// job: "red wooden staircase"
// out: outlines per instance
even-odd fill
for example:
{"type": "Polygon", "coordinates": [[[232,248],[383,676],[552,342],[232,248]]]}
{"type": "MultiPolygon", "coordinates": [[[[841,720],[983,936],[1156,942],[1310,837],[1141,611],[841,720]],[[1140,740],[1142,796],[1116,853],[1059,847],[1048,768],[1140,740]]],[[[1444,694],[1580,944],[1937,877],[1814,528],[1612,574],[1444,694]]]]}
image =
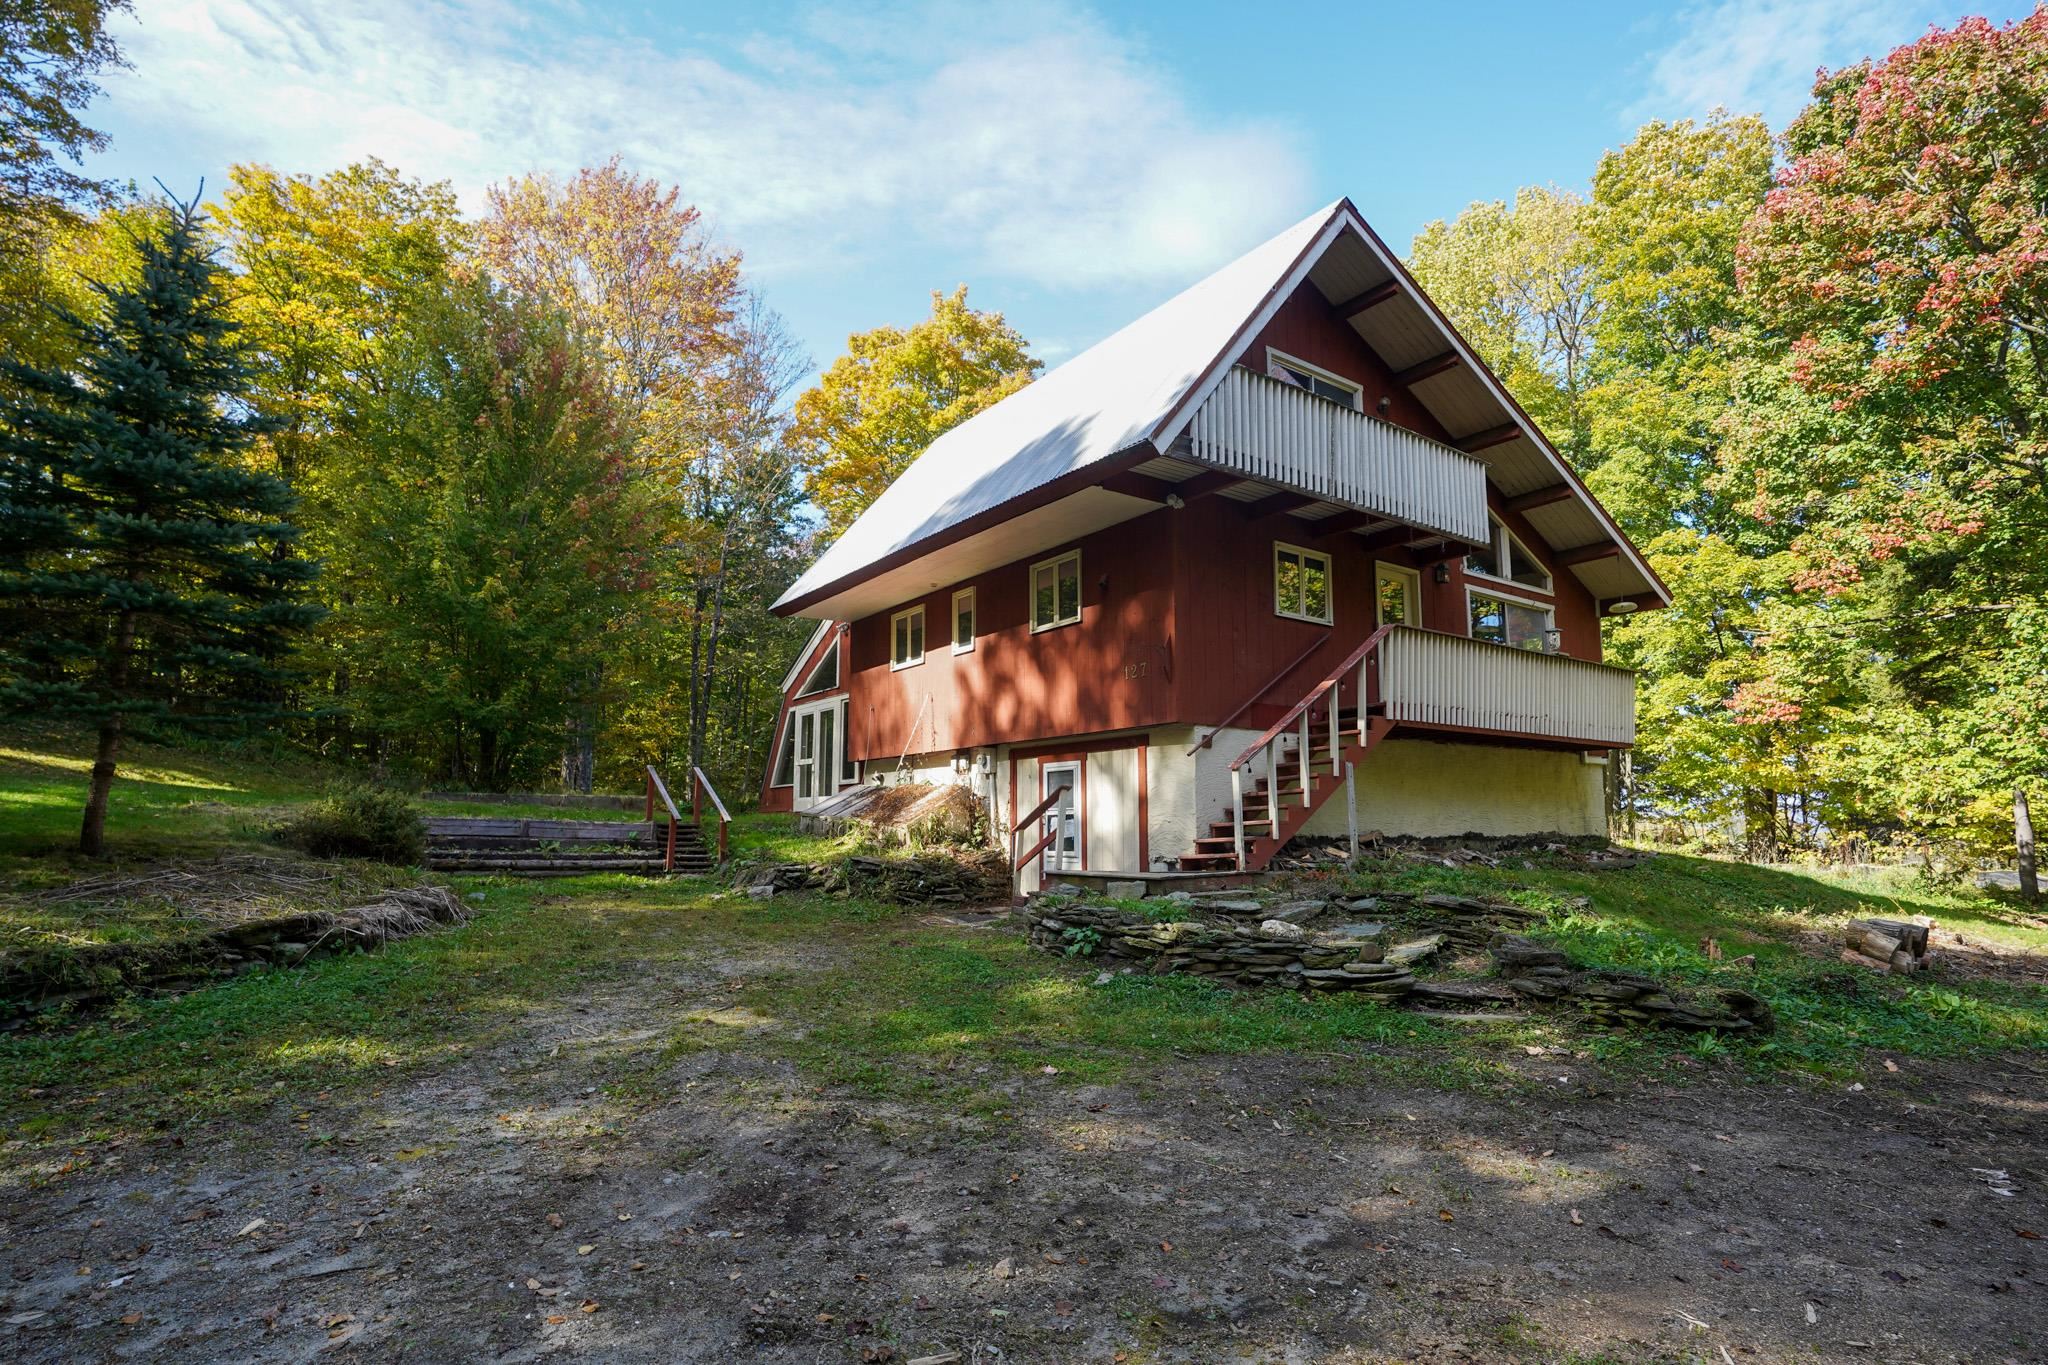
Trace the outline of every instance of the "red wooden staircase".
{"type": "Polygon", "coordinates": [[[1189,871],[1252,871],[1264,868],[1325,802],[1345,789],[1348,773],[1394,726],[1377,707],[1378,649],[1391,628],[1382,626],[1230,764],[1232,799],[1225,818],[1210,823],[1208,835],[1197,839],[1193,850],[1179,858],[1179,868],[1189,871]]]}

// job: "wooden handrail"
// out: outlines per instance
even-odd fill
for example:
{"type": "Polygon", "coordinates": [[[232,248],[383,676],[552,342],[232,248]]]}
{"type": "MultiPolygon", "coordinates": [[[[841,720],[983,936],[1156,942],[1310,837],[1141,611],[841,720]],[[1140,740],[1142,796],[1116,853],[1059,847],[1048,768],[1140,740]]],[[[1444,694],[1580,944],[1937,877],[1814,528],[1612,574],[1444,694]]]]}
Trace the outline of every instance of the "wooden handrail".
{"type": "Polygon", "coordinates": [[[665,871],[673,872],[675,863],[676,839],[677,828],[681,821],[680,813],[661,778],[651,764],[645,768],[648,780],[647,807],[647,819],[652,822],[654,797],[658,794],[670,817],[665,842],[665,871]]]}
{"type": "Polygon", "coordinates": [[[1030,812],[1021,818],[1010,831],[1013,835],[1021,832],[1052,808],[1065,788],[1057,789],[1030,812]]]}
{"type": "MultiPolygon", "coordinates": [[[[1344,675],[1357,666],[1396,626],[1380,626],[1371,635],[1293,706],[1283,718],[1270,727],[1229,765],[1231,770],[1238,770],[1269,743],[1290,727],[1322,696],[1334,686],[1340,685],[1344,675]]],[[[1358,704],[1363,711],[1365,699],[1361,697],[1358,704]]]]}
{"type": "Polygon", "coordinates": [[[1013,871],[1020,871],[1056,840],[1060,832],[1056,829],[1048,831],[1044,837],[1029,851],[1024,854],[1014,864],[1013,871]]]}
{"type": "Polygon", "coordinates": [[[691,770],[693,778],[693,814],[700,829],[702,822],[702,798],[708,795],[718,816],[718,859],[721,864],[728,858],[728,829],[731,817],[710,779],[700,767],[693,765],[691,770]]]}
{"type": "Polygon", "coordinates": [[[1249,696],[1207,735],[1187,751],[1187,756],[1194,757],[1200,750],[1210,747],[1215,736],[1278,685],[1298,667],[1326,644],[1332,632],[1327,631],[1258,690],[1249,696]]]}
{"type": "Polygon", "coordinates": [[[1057,829],[1049,831],[1030,851],[1019,856],[1017,836],[1053,808],[1067,788],[1063,786],[1056,789],[1014,825],[1009,832],[1010,855],[1013,861],[1013,874],[1020,871],[1047,848],[1053,842],[1059,833],[1057,829]]]}

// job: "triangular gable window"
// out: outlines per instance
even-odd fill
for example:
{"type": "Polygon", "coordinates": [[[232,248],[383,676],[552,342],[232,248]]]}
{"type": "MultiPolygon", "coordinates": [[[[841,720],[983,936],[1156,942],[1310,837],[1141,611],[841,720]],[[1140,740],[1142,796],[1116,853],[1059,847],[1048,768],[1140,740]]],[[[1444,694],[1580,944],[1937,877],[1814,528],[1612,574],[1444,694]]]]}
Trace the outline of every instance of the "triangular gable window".
{"type": "Polygon", "coordinates": [[[799,698],[834,689],[839,686],[839,644],[837,640],[801,684],[794,695],[799,698]]]}

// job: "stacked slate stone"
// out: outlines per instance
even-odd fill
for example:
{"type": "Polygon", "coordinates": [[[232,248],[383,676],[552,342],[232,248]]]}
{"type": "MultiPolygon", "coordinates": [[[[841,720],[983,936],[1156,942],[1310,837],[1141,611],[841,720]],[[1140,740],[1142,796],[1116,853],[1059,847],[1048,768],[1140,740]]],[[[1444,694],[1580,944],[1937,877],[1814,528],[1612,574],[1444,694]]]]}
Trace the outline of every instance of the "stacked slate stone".
{"type": "MultiPolygon", "coordinates": [[[[1190,919],[1162,922],[1112,906],[1067,903],[1061,898],[1044,898],[1022,911],[1032,944],[1048,951],[1086,950],[1086,954],[1143,961],[1149,974],[1183,974],[1316,991],[1359,991],[1396,998],[1412,988],[1414,978],[1404,965],[1386,962],[1381,926],[1347,926],[1347,931],[1314,933],[1277,914],[1254,925],[1190,919]]],[[[1302,904],[1322,909],[1320,901],[1302,904]]]]}
{"type": "Polygon", "coordinates": [[[1475,951],[1485,949],[1498,931],[1505,927],[1528,926],[1539,918],[1539,913],[1513,903],[1484,901],[1469,897],[1445,894],[1414,895],[1396,892],[1381,892],[1382,899],[1416,904],[1424,912],[1420,917],[1432,931],[1440,932],[1452,946],[1475,951]]]}
{"type": "Polygon", "coordinates": [[[1775,1023],[1767,1003],[1745,991],[1727,989],[1711,991],[1712,1001],[1678,995],[1652,976],[1637,973],[1576,967],[1563,952],[1519,935],[1500,933],[1488,945],[1497,970],[1511,990],[1530,999],[1572,1004],[1592,1020],[1614,1026],[1659,1026],[1690,1030],[1714,1030],[1734,1033],[1771,1031],[1775,1023]]]}

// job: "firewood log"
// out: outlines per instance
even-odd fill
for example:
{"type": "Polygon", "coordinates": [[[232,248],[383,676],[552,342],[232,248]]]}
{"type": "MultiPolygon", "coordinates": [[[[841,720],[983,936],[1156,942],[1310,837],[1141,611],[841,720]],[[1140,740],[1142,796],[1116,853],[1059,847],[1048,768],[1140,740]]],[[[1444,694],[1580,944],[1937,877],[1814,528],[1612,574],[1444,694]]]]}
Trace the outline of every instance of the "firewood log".
{"type": "Polygon", "coordinates": [[[1851,948],[1877,961],[1889,963],[1894,953],[1901,951],[1901,940],[1877,926],[1876,922],[1865,920],[1852,920],[1844,928],[1844,942],[1851,948]]]}

